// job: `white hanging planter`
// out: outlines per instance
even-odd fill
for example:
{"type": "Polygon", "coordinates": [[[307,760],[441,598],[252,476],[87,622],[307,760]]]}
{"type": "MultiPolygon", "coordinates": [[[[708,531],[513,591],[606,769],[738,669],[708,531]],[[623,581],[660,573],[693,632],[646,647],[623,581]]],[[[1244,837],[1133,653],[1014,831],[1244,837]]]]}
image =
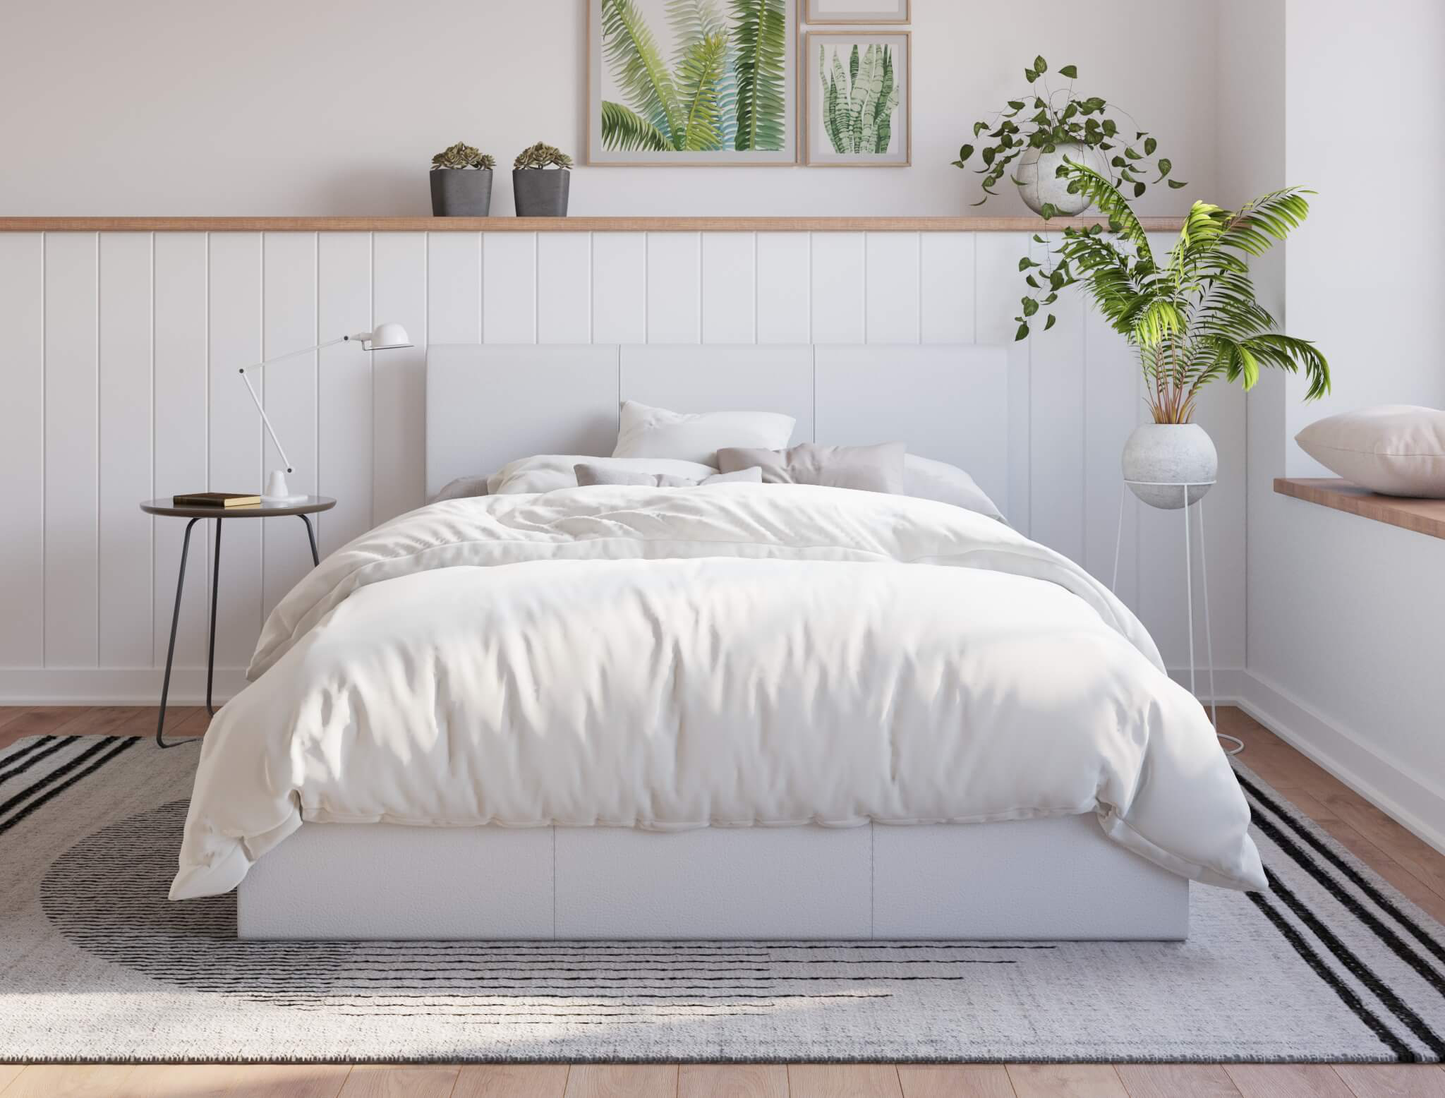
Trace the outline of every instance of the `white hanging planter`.
{"type": "Polygon", "coordinates": [[[1124,479],[1136,496],[1150,506],[1162,509],[1178,509],[1184,506],[1184,484],[1188,484],[1188,501],[1191,505],[1203,497],[1217,477],[1218,457],[1214,444],[1203,428],[1196,424],[1151,424],[1137,426],[1125,443],[1121,462],[1124,479]]]}
{"type": "Polygon", "coordinates": [[[1103,174],[1108,170],[1101,155],[1091,147],[1076,143],[1059,144],[1052,152],[1046,152],[1041,148],[1031,148],[1021,155],[1015,165],[1014,178],[1023,201],[1033,212],[1042,214],[1045,203],[1052,205],[1057,215],[1074,216],[1084,213],[1092,202],[1085,194],[1068,192],[1069,180],[1057,177],[1057,170],[1064,162],[1065,158],[1085,165],[1103,174]]]}

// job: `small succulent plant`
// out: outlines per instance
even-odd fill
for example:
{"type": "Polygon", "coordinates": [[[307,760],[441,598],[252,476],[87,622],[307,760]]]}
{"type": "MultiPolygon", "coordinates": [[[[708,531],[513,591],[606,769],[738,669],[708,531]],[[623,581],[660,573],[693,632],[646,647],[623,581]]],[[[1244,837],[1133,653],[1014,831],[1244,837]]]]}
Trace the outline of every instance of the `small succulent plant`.
{"type": "Polygon", "coordinates": [[[571,169],[573,162],[572,158],[555,147],[540,142],[519,153],[514,162],[514,170],[529,169],[542,169],[553,166],[563,169],[571,169]]]}
{"type": "Polygon", "coordinates": [[[432,158],[432,170],[449,169],[481,169],[490,170],[495,167],[495,158],[489,154],[483,153],[476,148],[461,142],[458,142],[432,158]]]}

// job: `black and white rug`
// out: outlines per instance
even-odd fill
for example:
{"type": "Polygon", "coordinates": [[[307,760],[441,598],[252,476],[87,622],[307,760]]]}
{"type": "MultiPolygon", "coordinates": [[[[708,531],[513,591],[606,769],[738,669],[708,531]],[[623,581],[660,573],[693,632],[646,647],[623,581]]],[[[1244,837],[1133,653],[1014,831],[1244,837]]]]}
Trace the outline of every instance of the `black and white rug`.
{"type": "Polygon", "coordinates": [[[194,747],[159,753],[148,740],[44,736],[0,751],[0,1061],[442,1060],[1329,1061],[1439,1060],[1445,1052],[1445,931],[1245,769],[1240,770],[1274,888],[1266,895],[1193,888],[1191,936],[1186,943],[410,943],[245,943],[234,939],[234,896],[176,904],[166,902],[196,756],[194,747]]]}

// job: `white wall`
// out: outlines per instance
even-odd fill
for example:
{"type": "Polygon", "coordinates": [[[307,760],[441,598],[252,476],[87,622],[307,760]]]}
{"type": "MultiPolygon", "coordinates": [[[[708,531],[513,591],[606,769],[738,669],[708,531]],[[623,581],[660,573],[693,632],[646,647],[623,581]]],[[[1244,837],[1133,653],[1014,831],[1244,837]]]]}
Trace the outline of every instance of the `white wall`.
{"type": "Polygon", "coordinates": [[[1321,475],[1292,440],[1302,425],[1334,411],[1388,401],[1445,405],[1445,376],[1437,352],[1444,324],[1445,271],[1440,262],[1441,225],[1413,200],[1414,182],[1439,177],[1445,137],[1441,122],[1445,9],[1433,0],[1390,0],[1365,6],[1342,0],[1227,0],[1220,13],[1220,186],[1235,201],[1286,180],[1318,189],[1311,217],[1287,247],[1287,265],[1271,262],[1259,274],[1269,302],[1283,301],[1282,317],[1291,333],[1317,340],[1332,362],[1334,396],[1306,405],[1298,378],[1266,377],[1248,398],[1248,634],[1244,694],[1251,712],[1436,845],[1445,846],[1445,745],[1439,733],[1445,693],[1439,662],[1445,650],[1445,542],[1277,495],[1271,481],[1280,475],[1321,475]],[[1364,154],[1364,142],[1391,150],[1384,165],[1364,154]]]}
{"type": "MultiPolygon", "coordinates": [[[[1375,404],[1403,403],[1445,407],[1445,364],[1438,350],[1445,342],[1445,221],[1436,216],[1429,196],[1445,176],[1445,6],[1437,0],[1386,0],[1364,4],[1347,0],[1290,0],[1288,12],[1285,151],[1288,181],[1318,189],[1310,228],[1291,242],[1288,293],[1292,321],[1301,333],[1320,341],[1335,367],[1333,392],[1321,402],[1304,404],[1305,381],[1290,378],[1285,428],[1290,439],[1315,418],[1375,404]]],[[[1290,441],[1287,462],[1289,476],[1331,476],[1290,441]]]]}
{"type": "MultiPolygon", "coordinates": [[[[334,347],[267,372],[262,396],[296,468],[293,487],[338,497],[338,507],[318,519],[322,552],[332,550],[376,523],[424,502],[424,362],[428,343],[766,343],[881,344],[978,342],[1011,347],[1008,515],[1020,529],[1110,578],[1120,495],[1117,455],[1143,410],[1133,358],[1118,337],[1074,295],[1059,303],[1057,327],[1026,344],[1011,343],[1018,259],[1031,245],[1024,233],[53,233],[0,233],[0,313],[12,338],[6,357],[7,432],[0,432],[0,513],[5,514],[0,606],[0,700],[148,701],[156,695],[164,662],[183,521],[143,516],[139,500],[190,490],[256,490],[277,460],[235,372],[239,366],[388,318],[403,323],[418,347],[370,360],[353,345],[334,347]]],[[[309,562],[302,524],[290,519],[227,522],[223,542],[217,650],[219,695],[228,697],[249,657],[264,618],[309,562]]],[[[1225,455],[1208,514],[1216,658],[1224,668],[1242,665],[1244,629],[1240,568],[1244,490],[1238,401],[1222,389],[1203,412],[1225,455]]],[[[1180,515],[1129,506],[1119,586],[1176,668],[1186,662],[1180,515]]],[[[201,687],[210,544],[205,526],[197,528],[178,650],[177,697],[194,700],[201,687]]]]}
{"type": "MultiPolygon", "coordinates": [[[[72,3],[8,2],[0,22],[6,52],[0,68],[0,215],[428,214],[427,169],[432,153],[461,138],[492,152],[504,168],[522,147],[542,139],[579,155],[584,145],[585,0],[247,0],[238,4],[181,0],[78,0],[72,3]]],[[[914,0],[914,166],[910,169],[582,168],[571,183],[575,214],[901,214],[1024,213],[1009,184],[981,211],[970,210],[978,178],[950,167],[976,116],[1026,87],[1021,69],[1040,51],[1056,66],[1076,62],[1088,92],[1110,97],[1156,135],[1190,190],[1152,190],[1140,205],[1145,213],[1179,213],[1214,184],[1214,5],[1193,0],[1037,0],[1029,5],[914,0]]],[[[492,212],[512,213],[510,178],[499,171],[492,212]]]]}

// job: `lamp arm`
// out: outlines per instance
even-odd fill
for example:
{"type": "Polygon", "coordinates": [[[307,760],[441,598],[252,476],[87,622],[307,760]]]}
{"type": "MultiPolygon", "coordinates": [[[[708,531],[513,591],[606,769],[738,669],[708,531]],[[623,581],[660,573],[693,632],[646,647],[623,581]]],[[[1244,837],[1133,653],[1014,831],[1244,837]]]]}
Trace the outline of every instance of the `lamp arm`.
{"type": "Polygon", "coordinates": [[[239,369],[240,374],[268,432],[281,457],[287,473],[295,472],[256,392],[247,375],[248,370],[262,369],[266,366],[292,358],[311,353],[356,338],[348,335],[327,341],[308,348],[301,349],[268,359],[239,369]]]}
{"type": "Polygon", "coordinates": [[[243,368],[240,373],[245,384],[267,430],[281,457],[287,473],[295,472],[280,442],[256,392],[243,368]]]}

